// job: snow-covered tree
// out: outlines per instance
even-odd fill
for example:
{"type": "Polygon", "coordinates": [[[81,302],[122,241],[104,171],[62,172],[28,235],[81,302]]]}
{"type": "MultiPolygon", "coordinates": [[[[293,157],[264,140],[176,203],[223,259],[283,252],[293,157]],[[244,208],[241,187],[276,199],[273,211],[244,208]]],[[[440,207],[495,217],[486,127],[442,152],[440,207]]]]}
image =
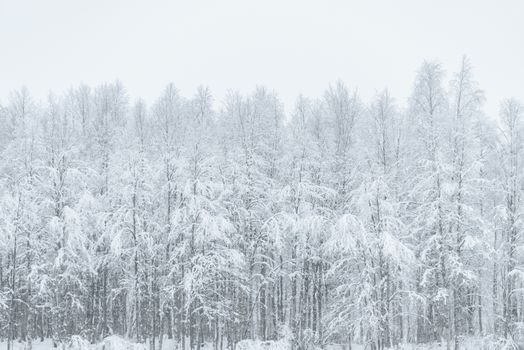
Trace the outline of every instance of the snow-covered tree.
{"type": "Polygon", "coordinates": [[[243,340],[271,342],[294,349],[326,348],[331,344],[359,344],[374,350],[389,348],[406,343],[446,342],[448,348],[463,349],[466,337],[478,336],[495,347],[516,347],[524,338],[522,221],[523,107],[515,98],[503,101],[499,119],[486,116],[482,109],[484,96],[473,77],[471,65],[466,57],[448,84],[441,64],[425,61],[417,73],[411,96],[407,101],[396,100],[388,90],[379,91],[370,101],[363,101],[341,81],[329,86],[320,98],[299,97],[293,107],[286,111],[276,92],[260,86],[248,95],[230,91],[223,101],[215,101],[209,89],[201,86],[187,99],[170,83],[149,107],[142,99],[130,106],[124,86],[119,81],[91,88],[84,84],[39,103],[24,89],[14,92],[0,107],[0,340],[6,339],[10,350],[18,339],[29,346],[37,339],[52,338],[56,344],[97,342],[116,333],[157,350],[174,343],[182,350],[195,350],[211,343],[214,349],[235,348],[243,340]]]}

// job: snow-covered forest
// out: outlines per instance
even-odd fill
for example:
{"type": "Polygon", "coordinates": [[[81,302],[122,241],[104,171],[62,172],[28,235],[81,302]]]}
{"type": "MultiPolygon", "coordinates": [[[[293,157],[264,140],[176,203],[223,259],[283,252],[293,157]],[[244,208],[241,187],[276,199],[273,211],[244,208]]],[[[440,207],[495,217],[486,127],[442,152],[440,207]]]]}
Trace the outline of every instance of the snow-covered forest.
{"type": "Polygon", "coordinates": [[[465,338],[480,337],[495,348],[512,347],[524,339],[524,244],[523,233],[524,157],[524,107],[515,99],[501,100],[499,116],[487,116],[483,111],[484,97],[467,58],[457,67],[444,67],[433,61],[420,65],[409,100],[396,100],[386,89],[367,102],[341,81],[326,87],[323,96],[297,98],[295,106],[284,106],[275,91],[261,86],[248,95],[232,92],[218,102],[207,87],[200,88],[191,96],[181,96],[174,83],[166,87],[155,102],[133,101],[120,81],[91,87],[82,85],[38,103],[27,89],[16,90],[0,106],[0,340],[11,344],[51,339],[58,345],[78,336],[94,344],[113,334],[161,350],[167,338],[184,350],[199,350],[204,343],[219,349],[232,348],[246,338],[263,341],[287,339],[293,349],[325,348],[331,344],[357,344],[378,350],[402,344],[442,343],[453,349],[463,348],[465,338]]]}

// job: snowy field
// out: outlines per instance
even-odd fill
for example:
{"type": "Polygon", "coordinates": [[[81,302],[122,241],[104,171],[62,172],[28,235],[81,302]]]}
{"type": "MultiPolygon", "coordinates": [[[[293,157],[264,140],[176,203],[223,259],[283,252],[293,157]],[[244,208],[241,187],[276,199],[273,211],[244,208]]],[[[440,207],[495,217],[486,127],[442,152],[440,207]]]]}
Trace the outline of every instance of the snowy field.
{"type": "MultiPolygon", "coordinates": [[[[57,349],[80,350],[150,350],[149,344],[139,343],[134,343],[117,336],[111,336],[99,343],[95,344],[91,344],[80,337],[74,337],[70,343],[66,344],[62,344],[55,347],[50,339],[45,339],[43,342],[39,341],[34,341],[31,345],[24,343],[15,343],[13,350],[44,350],[57,349]]],[[[512,347],[508,344],[498,343],[489,338],[475,337],[471,337],[464,340],[461,344],[461,350],[490,350],[521,349],[522,347],[512,347]]],[[[235,350],[287,350],[291,349],[289,342],[284,340],[276,341],[263,341],[243,340],[236,345],[235,350]]],[[[448,346],[446,343],[438,344],[400,344],[394,347],[383,350],[445,350],[452,348],[452,344],[448,346]]],[[[330,344],[325,347],[326,350],[367,350],[370,348],[359,344],[352,344],[350,348],[345,344],[330,344]]],[[[161,349],[157,345],[156,350],[171,350],[179,348],[175,342],[171,339],[165,338],[161,349]]],[[[212,344],[207,343],[199,350],[213,350],[212,344]]],[[[0,350],[7,349],[7,343],[4,341],[0,341],[0,350]]]]}

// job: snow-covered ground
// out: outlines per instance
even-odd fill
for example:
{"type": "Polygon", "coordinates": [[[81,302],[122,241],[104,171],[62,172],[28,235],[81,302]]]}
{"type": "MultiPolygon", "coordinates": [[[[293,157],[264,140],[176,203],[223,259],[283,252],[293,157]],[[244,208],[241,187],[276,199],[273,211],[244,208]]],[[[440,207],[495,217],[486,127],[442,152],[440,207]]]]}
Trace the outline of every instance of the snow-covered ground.
{"type": "MultiPolygon", "coordinates": [[[[102,342],[95,344],[91,344],[80,337],[73,337],[70,343],[66,344],[61,344],[55,348],[50,338],[43,341],[34,341],[31,345],[24,343],[15,343],[14,350],[53,350],[51,349],[68,350],[149,350],[149,343],[135,343],[117,336],[111,336],[106,338],[102,342]]],[[[459,349],[464,350],[493,350],[522,349],[522,347],[512,347],[508,344],[500,343],[489,338],[475,337],[471,337],[463,340],[459,349]]],[[[285,340],[275,341],[266,341],[244,340],[238,343],[235,350],[290,350],[289,342],[285,340]]],[[[390,350],[445,350],[454,348],[451,343],[448,349],[447,343],[435,344],[400,344],[390,350]]],[[[352,344],[351,349],[345,344],[331,344],[326,347],[326,350],[369,350],[369,348],[359,344],[352,344]]],[[[178,348],[172,339],[166,338],[163,343],[162,350],[172,350],[178,348]]],[[[7,343],[4,341],[0,341],[0,350],[7,349],[7,343]]],[[[202,350],[212,350],[212,344],[206,344],[202,350]]]]}
{"type": "MultiPolygon", "coordinates": [[[[18,342],[14,344],[14,350],[46,350],[57,349],[80,350],[144,350],[149,348],[146,344],[134,343],[117,336],[111,336],[96,344],[92,344],[80,337],[72,337],[71,341],[67,344],[60,344],[55,348],[51,339],[45,339],[43,342],[38,340],[32,342],[32,344],[22,343],[18,342]]],[[[0,342],[0,349],[7,349],[7,342],[0,342]]],[[[173,347],[165,347],[165,349],[173,349],[173,347]]]]}

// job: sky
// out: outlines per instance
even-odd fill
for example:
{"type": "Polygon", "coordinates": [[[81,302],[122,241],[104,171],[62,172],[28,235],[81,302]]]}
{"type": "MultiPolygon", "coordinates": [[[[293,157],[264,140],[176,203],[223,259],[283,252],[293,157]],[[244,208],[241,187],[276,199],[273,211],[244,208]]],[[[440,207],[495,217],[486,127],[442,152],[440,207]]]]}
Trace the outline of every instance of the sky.
{"type": "Polygon", "coordinates": [[[318,0],[266,0],[262,1],[240,0],[135,1],[99,0],[0,0],[0,103],[5,104],[11,91],[26,86],[37,100],[45,102],[50,90],[58,95],[83,82],[92,86],[118,79],[123,82],[132,100],[140,96],[151,104],[169,82],[173,82],[184,96],[191,97],[199,85],[209,85],[218,104],[229,89],[249,93],[259,84],[276,91],[290,112],[299,93],[309,97],[321,97],[328,85],[341,78],[351,89],[357,89],[364,101],[368,101],[380,90],[387,88],[402,107],[411,93],[416,72],[424,59],[441,61],[449,80],[459,67],[463,55],[467,55],[473,64],[475,77],[486,94],[486,112],[493,117],[498,113],[500,100],[512,96],[524,101],[524,0],[368,0],[364,1],[318,0]]]}

